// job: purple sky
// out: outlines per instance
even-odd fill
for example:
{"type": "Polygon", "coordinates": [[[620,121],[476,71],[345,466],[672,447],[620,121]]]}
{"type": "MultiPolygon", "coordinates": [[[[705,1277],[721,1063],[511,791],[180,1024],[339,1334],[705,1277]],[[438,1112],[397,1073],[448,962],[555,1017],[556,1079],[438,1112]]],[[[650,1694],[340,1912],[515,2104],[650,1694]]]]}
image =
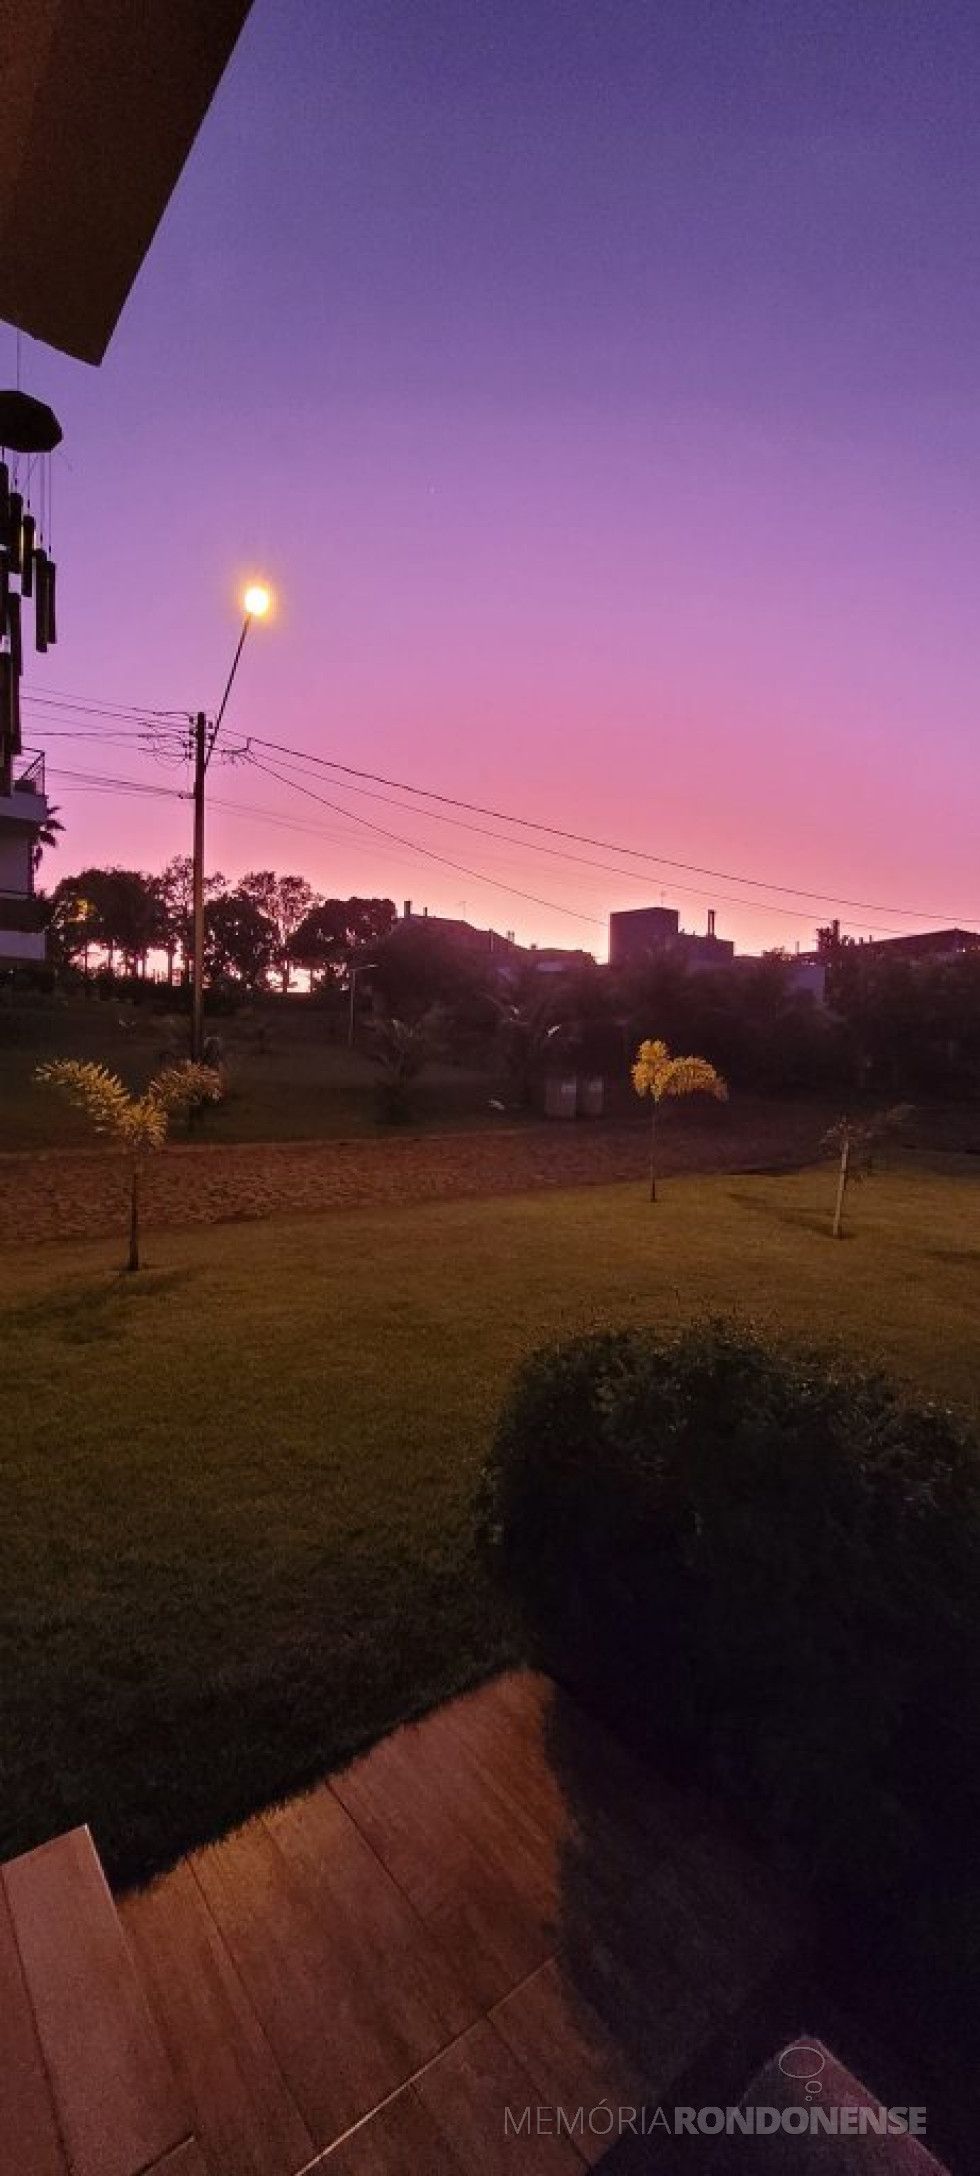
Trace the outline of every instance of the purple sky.
{"type": "MultiPolygon", "coordinates": [[[[231,876],[256,865],[300,869],[327,892],[381,891],[545,941],[603,947],[608,909],[666,899],[699,928],[709,905],[742,945],[807,942],[840,897],[848,926],[877,933],[950,918],[980,922],[976,835],[980,532],[980,275],[976,247],[980,17],[967,0],[356,0],[259,0],[102,368],[96,372],[24,343],[23,382],[59,408],[68,458],[57,465],[60,648],[28,666],[30,687],[149,706],[215,707],[234,646],[240,579],[266,573],[279,597],[275,622],[251,635],[228,719],[228,748],[250,733],[733,877],[703,876],[593,853],[595,869],[467,832],[309,780],[330,799],[477,872],[448,870],[240,764],[212,769],[215,806],[208,857],[231,876]],[[755,890],[745,878],[821,893],[819,900],[755,890]],[[488,884],[491,877],[555,903],[539,907],[488,884]]],[[[190,840],[185,804],[73,789],[52,776],[70,830],[46,880],[96,858],[155,866],[190,840]]],[[[148,754],[53,733],[82,719],[30,713],[53,765],[179,786],[148,754]]]]}

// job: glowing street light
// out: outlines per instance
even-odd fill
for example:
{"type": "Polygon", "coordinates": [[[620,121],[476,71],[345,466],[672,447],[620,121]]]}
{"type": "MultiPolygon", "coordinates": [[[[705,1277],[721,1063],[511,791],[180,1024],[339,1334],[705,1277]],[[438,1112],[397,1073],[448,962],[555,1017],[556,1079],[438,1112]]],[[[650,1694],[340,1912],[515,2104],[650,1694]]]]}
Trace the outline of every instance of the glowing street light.
{"type": "Polygon", "coordinates": [[[272,599],[270,590],[262,583],[249,584],[245,591],[242,602],[246,618],[264,618],[270,610],[272,599]]]}

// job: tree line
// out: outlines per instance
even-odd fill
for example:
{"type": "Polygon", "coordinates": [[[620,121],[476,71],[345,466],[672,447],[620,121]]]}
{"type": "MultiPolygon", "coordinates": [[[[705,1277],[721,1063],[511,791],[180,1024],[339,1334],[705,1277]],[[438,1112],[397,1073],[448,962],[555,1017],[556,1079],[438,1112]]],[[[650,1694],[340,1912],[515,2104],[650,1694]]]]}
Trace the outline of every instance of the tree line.
{"type": "MultiPolygon", "coordinates": [[[[210,984],[229,982],[250,991],[275,987],[288,994],[297,968],[307,969],[314,981],[324,982],[344,977],[353,956],[387,937],[397,918],[394,903],[386,898],[324,898],[300,875],[253,870],[232,885],[220,872],[207,876],[204,883],[205,972],[210,984]]],[[[162,956],[168,986],[187,979],[192,952],[193,867],[189,856],[176,856],[159,875],[121,867],[89,867],[59,881],[46,904],[51,963],[89,971],[94,960],[131,979],[146,978],[151,955],[162,956]]]]}
{"type": "MultiPolygon", "coordinates": [[[[308,971],[314,999],[341,1004],[354,963],[365,969],[357,990],[375,1011],[435,1038],[441,1048],[478,1062],[492,1045],[521,1096],[529,1098],[544,1072],[571,1065],[620,1078],[638,1044],[653,1032],[675,1049],[700,1051],[733,1084],[773,1092],[852,1089],[890,1098],[927,1093],[974,1097],[980,1090],[980,951],[949,958],[908,959],[860,945],[826,945],[827,1004],[796,987],[792,960],[779,950],[710,971],[693,971],[675,954],[652,955],[615,970],[580,960],[561,973],[543,973],[532,952],[517,956],[469,952],[434,924],[400,922],[389,897],[324,897],[299,875],[252,871],[234,884],[215,873],[205,883],[205,967],[209,985],[230,998],[270,990],[289,993],[298,968],[308,971]]],[[[87,868],[61,881],[47,898],[50,961],[58,968],[99,968],[138,982],[155,954],[171,987],[187,980],[191,940],[191,861],[176,856],[158,877],[122,868],[87,868]]]]}

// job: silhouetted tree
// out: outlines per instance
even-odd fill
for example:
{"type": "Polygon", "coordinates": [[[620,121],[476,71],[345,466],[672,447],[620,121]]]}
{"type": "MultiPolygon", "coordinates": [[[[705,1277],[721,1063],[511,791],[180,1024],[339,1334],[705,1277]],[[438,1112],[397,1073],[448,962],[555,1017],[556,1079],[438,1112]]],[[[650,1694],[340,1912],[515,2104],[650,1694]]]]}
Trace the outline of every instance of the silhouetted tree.
{"type": "Polygon", "coordinates": [[[424,922],[398,923],[377,951],[377,969],[372,978],[373,987],[387,1012],[407,1022],[418,1021],[437,1004],[451,1009],[495,981],[491,956],[466,952],[438,929],[428,929],[424,922]]]}
{"type": "MultiPolygon", "coordinates": [[[[163,913],[163,948],[166,952],[168,984],[172,984],[176,960],[179,954],[185,974],[192,950],[193,862],[189,855],[174,856],[167,864],[157,882],[163,913]]],[[[227,891],[227,880],[220,872],[204,876],[203,892],[205,904],[227,891]]]]}
{"type": "Polygon", "coordinates": [[[277,938],[272,923],[253,898],[240,890],[220,894],[206,904],[204,912],[205,967],[209,981],[231,978],[252,991],[260,988],[276,958],[277,938]]]}
{"type": "Polygon", "coordinates": [[[148,952],[164,940],[165,920],[158,880],[141,871],[112,866],[87,868],[58,886],[55,895],[60,907],[74,901],[74,918],[69,912],[61,917],[65,927],[74,919],[74,939],[81,939],[84,924],[84,947],[97,947],[105,952],[110,971],[114,968],[117,956],[121,956],[127,971],[133,975],[145,970],[148,952]]]}
{"type": "Polygon", "coordinates": [[[273,932],[272,966],[279,977],[283,994],[289,991],[293,940],[304,919],[317,903],[317,895],[304,877],[290,874],[281,876],[267,870],[247,873],[238,884],[237,893],[250,901],[262,913],[273,932]]]}
{"type": "Polygon", "coordinates": [[[295,963],[326,979],[343,977],[351,959],[381,945],[390,933],[396,919],[395,905],[390,899],[353,897],[346,900],[331,898],[319,900],[304,916],[290,941],[290,955],[295,963]]]}

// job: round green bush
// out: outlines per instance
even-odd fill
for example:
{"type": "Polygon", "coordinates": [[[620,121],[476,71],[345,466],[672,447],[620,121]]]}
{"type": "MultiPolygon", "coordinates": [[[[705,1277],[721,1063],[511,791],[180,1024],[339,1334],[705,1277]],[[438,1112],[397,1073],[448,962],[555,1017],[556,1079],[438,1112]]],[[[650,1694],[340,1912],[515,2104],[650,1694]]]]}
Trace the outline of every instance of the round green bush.
{"type": "Polygon", "coordinates": [[[953,1912],[959,1940],[980,1946],[980,1880],[972,1870],[980,1818],[980,1445],[965,1423],[943,1407],[912,1402],[880,1374],[852,1369],[834,1354],[801,1351],[728,1325],[709,1322],[671,1336],[639,1331],[588,1336],[538,1353],[521,1371],[501,1415],[484,1480],[483,1539],[521,1608],[534,1655],[642,1744],[720,1788],[799,1863],[849,1896],[895,1903],[921,1921],[920,1938],[948,1948],[951,1896],[972,1894],[973,1909],[953,1912]]]}

